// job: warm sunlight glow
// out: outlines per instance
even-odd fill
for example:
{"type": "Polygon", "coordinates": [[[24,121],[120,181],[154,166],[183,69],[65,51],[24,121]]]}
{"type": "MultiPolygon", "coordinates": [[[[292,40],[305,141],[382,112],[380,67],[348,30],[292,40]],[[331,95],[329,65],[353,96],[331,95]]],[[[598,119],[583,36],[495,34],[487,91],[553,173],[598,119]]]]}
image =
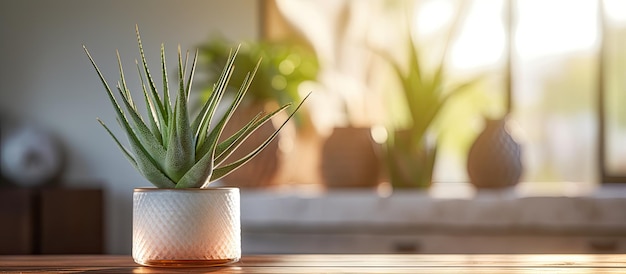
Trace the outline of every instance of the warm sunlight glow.
{"type": "Polygon", "coordinates": [[[593,46],[596,42],[598,37],[597,10],[598,6],[596,1],[550,0],[552,1],[518,1],[517,9],[520,14],[532,14],[532,18],[528,17],[519,21],[516,36],[516,47],[520,54],[532,58],[542,58],[550,55],[587,49],[593,46]]]}
{"type": "Polygon", "coordinates": [[[618,23],[626,24],[626,1],[620,0],[604,0],[605,12],[607,18],[613,22],[618,23]]]}
{"type": "Polygon", "coordinates": [[[450,1],[436,1],[430,0],[416,6],[416,15],[413,23],[419,35],[428,35],[440,30],[450,21],[454,13],[454,7],[450,1]]]}
{"type": "Polygon", "coordinates": [[[383,126],[379,126],[381,125],[377,126],[373,126],[371,129],[371,134],[372,138],[375,142],[379,144],[383,144],[387,141],[388,135],[387,129],[383,126]]]}
{"type": "Polygon", "coordinates": [[[457,41],[452,49],[451,61],[453,66],[460,69],[472,69],[482,66],[496,63],[504,57],[506,40],[504,26],[501,17],[503,6],[503,1],[498,1],[489,0],[485,1],[475,1],[470,8],[467,18],[464,23],[457,41]]]}
{"type": "Polygon", "coordinates": [[[376,192],[379,197],[383,198],[387,198],[391,196],[393,192],[393,188],[391,184],[388,182],[381,182],[376,188],[376,192]]]}

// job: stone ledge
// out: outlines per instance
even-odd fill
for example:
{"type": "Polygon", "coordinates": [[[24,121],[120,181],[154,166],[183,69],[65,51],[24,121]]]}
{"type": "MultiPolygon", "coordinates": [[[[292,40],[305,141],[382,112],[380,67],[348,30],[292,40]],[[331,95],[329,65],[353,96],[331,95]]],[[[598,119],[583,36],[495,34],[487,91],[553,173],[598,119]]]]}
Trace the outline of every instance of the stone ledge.
{"type": "Polygon", "coordinates": [[[476,191],[458,184],[440,184],[429,191],[402,190],[382,195],[371,189],[340,190],[312,193],[293,190],[242,190],[241,210],[243,228],[258,231],[270,231],[280,229],[311,231],[318,229],[337,231],[358,229],[367,230],[386,228],[404,228],[433,230],[444,229],[451,231],[475,230],[492,231],[504,230],[513,231],[543,231],[555,233],[581,233],[626,235],[626,186],[618,185],[608,185],[591,189],[572,183],[562,183],[561,188],[554,187],[533,189],[531,184],[521,184],[511,190],[489,191],[476,191]]]}

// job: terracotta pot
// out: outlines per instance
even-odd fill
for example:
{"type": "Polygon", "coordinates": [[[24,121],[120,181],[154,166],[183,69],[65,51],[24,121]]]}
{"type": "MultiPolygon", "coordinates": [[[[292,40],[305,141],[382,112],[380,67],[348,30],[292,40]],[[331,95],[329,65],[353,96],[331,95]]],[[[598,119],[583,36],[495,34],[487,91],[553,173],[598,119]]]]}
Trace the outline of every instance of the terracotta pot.
{"type": "Polygon", "coordinates": [[[323,180],[326,186],[331,188],[344,187],[373,187],[378,185],[380,177],[380,162],[378,154],[379,147],[373,140],[371,136],[370,128],[357,128],[350,127],[346,128],[335,128],[333,132],[325,141],[322,148],[321,171],[323,180]]]}
{"type": "Polygon", "coordinates": [[[133,241],[132,254],[134,261],[142,265],[151,266],[173,266],[171,267],[220,265],[238,261],[241,256],[240,197],[238,188],[174,189],[144,188],[136,188],[133,195],[133,241]]]}
{"type": "Polygon", "coordinates": [[[467,168],[470,181],[476,188],[500,188],[512,186],[518,183],[522,173],[521,152],[521,147],[512,137],[506,129],[506,119],[491,120],[487,118],[485,128],[483,132],[479,134],[469,151],[467,163],[467,168]]]}

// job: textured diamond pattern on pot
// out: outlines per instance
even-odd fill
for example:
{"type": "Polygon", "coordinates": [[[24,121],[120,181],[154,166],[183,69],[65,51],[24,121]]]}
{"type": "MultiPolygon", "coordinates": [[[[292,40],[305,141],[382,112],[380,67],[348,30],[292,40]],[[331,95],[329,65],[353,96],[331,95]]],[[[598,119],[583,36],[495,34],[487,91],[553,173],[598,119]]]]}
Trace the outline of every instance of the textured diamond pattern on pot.
{"type": "Polygon", "coordinates": [[[197,190],[162,190],[138,191],[134,193],[133,228],[133,257],[143,260],[206,260],[239,258],[241,254],[241,239],[239,203],[239,192],[226,189],[199,189],[197,190]]]}

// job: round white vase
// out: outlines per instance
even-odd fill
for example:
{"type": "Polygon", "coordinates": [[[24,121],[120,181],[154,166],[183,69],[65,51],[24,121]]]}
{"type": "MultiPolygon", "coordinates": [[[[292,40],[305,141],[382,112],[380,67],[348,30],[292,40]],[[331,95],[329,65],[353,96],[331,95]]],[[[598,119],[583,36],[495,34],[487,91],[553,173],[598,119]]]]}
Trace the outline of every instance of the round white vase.
{"type": "Polygon", "coordinates": [[[143,188],[135,188],[133,196],[133,238],[132,255],[135,262],[147,266],[170,266],[177,267],[222,265],[238,261],[241,257],[240,197],[238,188],[174,189],[143,188]]]}

